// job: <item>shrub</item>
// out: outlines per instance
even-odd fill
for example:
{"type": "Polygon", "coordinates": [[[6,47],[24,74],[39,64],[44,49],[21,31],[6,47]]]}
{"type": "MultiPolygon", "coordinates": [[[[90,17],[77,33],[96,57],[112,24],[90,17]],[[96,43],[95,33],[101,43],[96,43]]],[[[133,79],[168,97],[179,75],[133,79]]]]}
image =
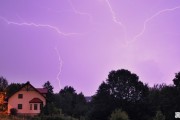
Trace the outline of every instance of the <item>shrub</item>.
{"type": "Polygon", "coordinates": [[[111,114],[110,120],[129,120],[127,113],[123,111],[120,109],[116,110],[111,114]]]}
{"type": "Polygon", "coordinates": [[[66,117],[61,115],[49,115],[47,116],[37,116],[32,118],[31,120],[77,120],[77,119],[67,116],[66,117]]]}
{"type": "Polygon", "coordinates": [[[157,110],[156,115],[153,120],[165,120],[165,116],[163,115],[161,111],[158,111],[157,110]]]}
{"type": "Polygon", "coordinates": [[[45,107],[41,110],[41,114],[44,115],[48,115],[61,114],[61,110],[57,108],[56,107],[53,103],[47,103],[45,107]]]}
{"type": "Polygon", "coordinates": [[[10,115],[12,115],[16,116],[17,114],[17,109],[13,108],[11,108],[10,111],[10,115]]]}

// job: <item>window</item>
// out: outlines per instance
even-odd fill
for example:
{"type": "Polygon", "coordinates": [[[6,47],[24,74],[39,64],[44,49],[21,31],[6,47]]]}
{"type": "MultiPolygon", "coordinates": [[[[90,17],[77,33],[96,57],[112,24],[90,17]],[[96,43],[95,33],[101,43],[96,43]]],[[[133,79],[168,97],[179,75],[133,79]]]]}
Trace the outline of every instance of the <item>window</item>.
{"type": "Polygon", "coordinates": [[[30,104],[30,110],[32,110],[32,104],[30,104]]]}
{"type": "Polygon", "coordinates": [[[38,105],[36,104],[34,104],[34,110],[37,110],[38,109],[38,105]]]}
{"type": "Polygon", "coordinates": [[[18,94],[18,98],[21,99],[23,98],[23,94],[18,94]]]}
{"type": "Polygon", "coordinates": [[[40,110],[44,109],[43,108],[43,103],[40,103],[40,110]]]}
{"type": "Polygon", "coordinates": [[[18,109],[22,109],[22,104],[18,104],[18,109]]]}

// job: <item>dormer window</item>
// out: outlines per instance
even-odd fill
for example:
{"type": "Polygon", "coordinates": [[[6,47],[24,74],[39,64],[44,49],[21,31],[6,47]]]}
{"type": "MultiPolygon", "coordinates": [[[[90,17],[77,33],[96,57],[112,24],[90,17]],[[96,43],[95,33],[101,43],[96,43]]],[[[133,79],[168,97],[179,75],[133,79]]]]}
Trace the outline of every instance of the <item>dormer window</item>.
{"type": "Polygon", "coordinates": [[[23,98],[23,94],[18,94],[18,98],[21,99],[23,98]]]}

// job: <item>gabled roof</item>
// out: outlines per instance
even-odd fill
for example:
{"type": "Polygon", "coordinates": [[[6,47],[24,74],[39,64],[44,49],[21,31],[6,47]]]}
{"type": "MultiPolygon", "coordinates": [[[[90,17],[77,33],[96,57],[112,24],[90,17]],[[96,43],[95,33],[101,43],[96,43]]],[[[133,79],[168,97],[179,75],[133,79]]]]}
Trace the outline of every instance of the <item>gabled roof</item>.
{"type": "MultiPolygon", "coordinates": [[[[42,94],[47,94],[44,92],[48,89],[44,88],[40,88],[44,90],[40,90],[40,91],[30,84],[29,80],[28,82],[24,84],[21,88],[10,96],[9,97],[8,99],[16,93],[23,89],[24,87],[28,86],[29,86],[29,89],[31,87],[42,96],[45,98],[46,97],[42,94]],[[40,93],[43,92],[45,93],[40,93]],[[46,90],[45,91],[45,89],[46,89],[46,90]]],[[[26,88],[27,92],[29,90],[28,87],[26,88]]]]}
{"type": "Polygon", "coordinates": [[[33,99],[28,102],[30,103],[43,103],[43,101],[38,98],[33,98],[33,99]]]}

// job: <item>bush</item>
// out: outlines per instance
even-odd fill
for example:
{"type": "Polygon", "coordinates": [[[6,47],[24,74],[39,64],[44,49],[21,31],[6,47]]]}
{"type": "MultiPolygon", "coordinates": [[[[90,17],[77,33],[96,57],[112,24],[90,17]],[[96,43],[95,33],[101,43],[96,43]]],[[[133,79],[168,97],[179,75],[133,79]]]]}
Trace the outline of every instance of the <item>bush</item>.
{"type": "Polygon", "coordinates": [[[49,115],[47,116],[37,116],[32,118],[31,120],[78,120],[69,116],[57,115],[49,115]]]}
{"type": "Polygon", "coordinates": [[[11,108],[10,111],[10,115],[12,115],[16,116],[17,114],[17,109],[13,108],[11,108]]]}
{"type": "Polygon", "coordinates": [[[153,120],[165,120],[165,116],[163,115],[161,111],[158,111],[157,110],[156,115],[153,120]]]}
{"type": "Polygon", "coordinates": [[[56,107],[53,103],[47,103],[45,107],[41,110],[41,115],[52,115],[59,114],[57,115],[61,114],[61,110],[57,108],[56,107]]]}
{"type": "Polygon", "coordinates": [[[110,120],[129,120],[127,113],[123,111],[120,109],[116,110],[111,114],[110,120]]]}
{"type": "Polygon", "coordinates": [[[0,104],[0,112],[5,112],[7,109],[7,105],[5,104],[0,104]]]}

